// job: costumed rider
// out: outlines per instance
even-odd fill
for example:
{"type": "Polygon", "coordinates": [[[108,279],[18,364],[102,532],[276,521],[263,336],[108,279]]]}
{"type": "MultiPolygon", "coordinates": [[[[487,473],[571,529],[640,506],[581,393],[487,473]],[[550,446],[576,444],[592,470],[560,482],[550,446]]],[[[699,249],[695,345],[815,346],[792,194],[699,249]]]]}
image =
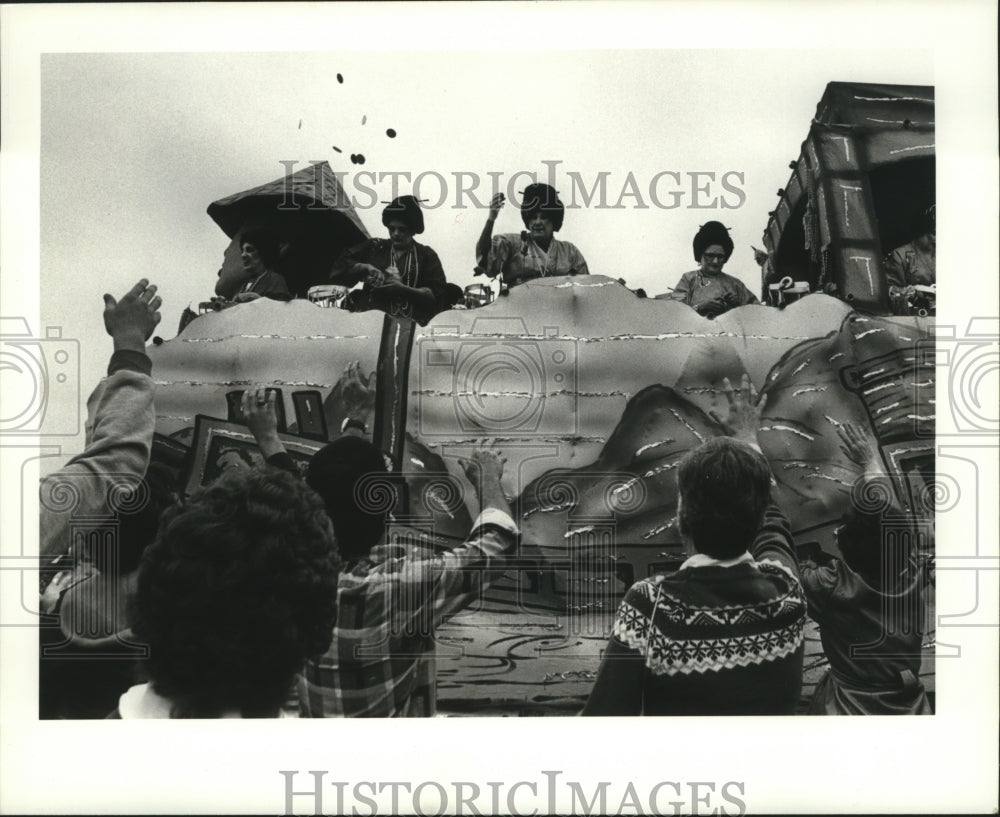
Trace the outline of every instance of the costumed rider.
{"type": "Polygon", "coordinates": [[[382,223],[389,231],[389,241],[373,237],[344,252],[335,263],[329,279],[331,283],[349,287],[364,281],[363,289],[350,295],[350,306],[353,311],[381,310],[395,317],[413,318],[423,326],[441,309],[440,304],[447,282],[440,260],[432,248],[415,242],[413,236],[424,232],[424,220],[418,200],[411,195],[395,198],[382,212],[382,223]]]}
{"type": "Polygon", "coordinates": [[[933,205],[922,213],[917,225],[918,235],[914,240],[897,248],[886,257],[883,263],[889,288],[890,302],[893,314],[908,315],[921,308],[933,309],[936,298],[932,288],[936,287],[936,209],[933,205]]]}
{"type": "Polygon", "coordinates": [[[521,217],[526,229],[520,233],[492,235],[493,226],[505,202],[505,196],[501,193],[493,195],[487,220],[476,246],[477,262],[476,275],[484,274],[492,279],[501,274],[503,283],[510,287],[541,277],[589,274],[587,264],[581,252],[571,243],[554,239],[554,233],[559,231],[563,224],[565,209],[555,189],[546,184],[536,183],[527,186],[522,194],[521,217]]]}
{"type": "Polygon", "coordinates": [[[735,246],[727,228],[718,221],[709,221],[700,227],[693,240],[694,259],[699,262],[699,268],[683,274],[678,284],[671,292],[658,295],[657,299],[670,299],[684,302],[700,314],[711,319],[731,309],[742,305],[759,303],[758,299],[739,279],[722,272],[722,268],[732,255],[735,246]]]}
{"type": "Polygon", "coordinates": [[[234,303],[243,303],[263,297],[276,300],[290,300],[292,295],[282,274],[277,271],[281,250],[281,245],[276,235],[263,227],[252,227],[242,232],[240,239],[240,254],[244,272],[244,280],[238,292],[233,298],[234,303]]]}

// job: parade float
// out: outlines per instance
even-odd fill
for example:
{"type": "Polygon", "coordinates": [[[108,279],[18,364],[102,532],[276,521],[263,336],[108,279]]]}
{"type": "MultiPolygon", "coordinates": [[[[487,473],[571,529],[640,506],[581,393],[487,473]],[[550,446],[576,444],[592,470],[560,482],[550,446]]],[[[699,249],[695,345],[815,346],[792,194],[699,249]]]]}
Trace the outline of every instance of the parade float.
{"type": "Polygon", "coordinates": [[[590,687],[618,600],[634,579],[676,568],[685,557],[675,523],[677,463],[686,452],[721,431],[711,412],[725,412],[724,377],[736,383],[745,371],[767,400],[757,437],[774,473],[775,499],[788,515],[801,553],[836,550],[833,531],[852,502],[887,509],[892,502],[917,521],[918,550],[932,557],[935,373],[929,316],[889,316],[882,256],[908,239],[905,224],[934,197],[933,89],[832,84],[822,98],[810,132],[766,229],[761,305],[740,307],[710,321],[679,302],[641,298],[610,276],[543,278],[516,287],[492,302],[477,296],[421,326],[405,318],[336,308],[336,297],[318,298],[332,254],[368,235],[327,165],[321,164],[211,205],[208,212],[234,241],[218,278],[223,291],[236,263],[242,226],[270,214],[296,225],[296,299],[286,302],[262,299],[226,308],[211,301],[177,336],[150,349],[157,384],[155,457],[175,465],[188,492],[229,467],[243,467],[260,459],[238,411],[242,389],[262,384],[279,390],[279,423],[291,455],[302,465],[351,418],[361,422],[402,478],[403,487],[371,486],[368,502],[393,513],[392,536],[444,549],[462,543],[477,509],[457,461],[483,440],[495,442],[507,458],[504,485],[523,533],[519,552],[479,604],[455,616],[437,633],[441,712],[567,714],[577,711],[590,687]],[[863,425],[875,441],[887,476],[879,490],[859,493],[854,486],[861,469],[843,454],[836,430],[847,423],[863,425]]]}

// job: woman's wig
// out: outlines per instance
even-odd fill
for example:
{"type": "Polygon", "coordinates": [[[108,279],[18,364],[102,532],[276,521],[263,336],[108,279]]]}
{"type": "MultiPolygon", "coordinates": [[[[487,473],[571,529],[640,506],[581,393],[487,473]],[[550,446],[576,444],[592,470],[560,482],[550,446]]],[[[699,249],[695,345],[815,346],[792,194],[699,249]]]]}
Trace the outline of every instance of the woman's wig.
{"type": "Polygon", "coordinates": [[[387,228],[392,220],[400,220],[404,222],[413,234],[421,234],[424,230],[424,221],[422,211],[418,200],[412,195],[397,197],[385,207],[382,213],[382,224],[387,228]]]}
{"type": "Polygon", "coordinates": [[[558,232],[561,228],[564,220],[565,208],[555,189],[548,185],[540,183],[534,183],[526,187],[522,194],[521,215],[523,223],[527,227],[534,216],[538,213],[552,222],[554,231],[558,232]]]}
{"type": "Polygon", "coordinates": [[[707,248],[713,245],[721,245],[725,252],[724,261],[728,261],[734,249],[734,244],[729,234],[729,230],[724,225],[717,221],[709,221],[700,227],[693,240],[694,259],[699,262],[707,248]]]}

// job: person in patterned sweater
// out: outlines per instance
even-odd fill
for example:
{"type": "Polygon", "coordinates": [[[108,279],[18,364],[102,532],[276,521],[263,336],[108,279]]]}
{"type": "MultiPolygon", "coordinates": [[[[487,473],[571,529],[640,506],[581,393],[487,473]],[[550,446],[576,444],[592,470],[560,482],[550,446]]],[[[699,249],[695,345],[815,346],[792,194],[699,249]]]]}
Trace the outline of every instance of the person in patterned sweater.
{"type": "Polygon", "coordinates": [[[693,553],[674,574],[649,577],[632,585],[621,604],[584,715],[754,715],[793,714],[800,697],[807,607],[787,518],[771,501],[771,472],[755,438],[764,401],[759,402],[746,374],[737,392],[724,380],[730,415],[718,420],[729,436],[712,439],[687,454],[678,467],[678,526],[686,546],[693,553]]]}

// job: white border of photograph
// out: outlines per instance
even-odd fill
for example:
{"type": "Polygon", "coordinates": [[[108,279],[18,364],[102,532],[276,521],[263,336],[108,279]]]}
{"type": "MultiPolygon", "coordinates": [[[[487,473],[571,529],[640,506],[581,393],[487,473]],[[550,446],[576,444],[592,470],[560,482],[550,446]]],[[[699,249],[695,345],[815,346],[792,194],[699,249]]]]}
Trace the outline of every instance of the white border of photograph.
{"type": "MultiPolygon", "coordinates": [[[[489,814],[494,790],[500,812],[568,810],[570,780],[588,794],[608,780],[607,807],[615,811],[633,786],[644,813],[649,813],[649,793],[660,783],[678,783],[659,790],[659,810],[707,813],[925,812],[988,812],[997,808],[998,634],[995,452],[980,466],[981,519],[937,533],[939,562],[975,555],[983,574],[970,583],[967,570],[938,570],[938,616],[958,615],[979,604],[978,626],[938,628],[938,641],[960,647],[961,658],[937,660],[937,714],[931,718],[637,719],[595,722],[581,719],[443,719],[399,724],[386,721],[38,722],[36,634],[30,626],[10,626],[13,603],[3,601],[0,772],[0,811],[7,813],[285,813],[285,771],[296,770],[295,792],[312,790],[311,770],[323,770],[323,811],[337,812],[337,780],[346,799],[360,782],[444,785],[454,809],[456,782],[476,783],[482,791],[475,806],[489,814]],[[548,780],[557,780],[557,797],[548,800],[548,780]],[[980,539],[970,545],[969,531],[976,522],[980,539]]],[[[39,55],[46,52],[285,51],[468,49],[483,49],[481,64],[455,70],[502,71],[507,50],[842,47],[871,62],[871,81],[879,82],[878,66],[892,64],[893,48],[926,49],[934,65],[938,154],[938,252],[943,270],[938,323],[965,329],[971,317],[997,318],[997,109],[996,6],[988,2],[848,4],[672,3],[338,4],[199,4],[4,6],[0,28],[3,84],[2,314],[20,314],[39,325],[39,55]]],[[[3,470],[4,495],[2,596],[19,598],[38,500],[11,487],[30,483],[31,468],[3,470]]],[[[800,133],[783,135],[791,158],[809,127],[804,121],[800,133]]],[[[391,786],[377,794],[365,786],[360,792],[390,809],[391,786]]],[[[437,788],[424,786],[426,814],[437,811],[437,788]]],[[[294,811],[313,813],[313,797],[295,796],[294,811]]],[[[796,75],[792,64],[786,75],[773,77],[772,94],[796,75]]],[[[937,404],[949,402],[949,380],[940,378],[937,404]]],[[[412,797],[402,788],[398,810],[412,812],[412,797]]],[[[365,800],[352,797],[345,804],[369,814],[365,800]]],[[[963,441],[970,446],[996,443],[980,438],[963,441]]]]}

